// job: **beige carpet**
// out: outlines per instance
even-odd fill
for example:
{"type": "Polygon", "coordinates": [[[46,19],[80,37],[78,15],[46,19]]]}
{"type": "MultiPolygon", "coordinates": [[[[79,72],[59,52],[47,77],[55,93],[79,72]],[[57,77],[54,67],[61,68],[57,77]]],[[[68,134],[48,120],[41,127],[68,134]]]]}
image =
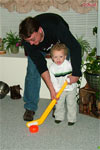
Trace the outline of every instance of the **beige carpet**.
{"type": "MultiPolygon", "coordinates": [[[[67,124],[67,120],[65,117],[65,121],[59,124],[55,124],[54,120],[51,115],[51,112],[43,124],[39,126],[39,132],[37,133],[30,133],[28,128],[26,127],[26,123],[23,119],[24,108],[23,107],[24,103],[22,99],[18,100],[13,100],[8,96],[7,95],[4,99],[0,99],[0,150],[99,150],[100,142],[100,120],[95,118],[83,115],[78,113],[77,123],[73,126],[69,127],[67,124]]],[[[40,98],[38,111],[36,112],[35,119],[38,119],[44,111],[45,109],[48,105],[50,101],[51,100],[41,99],[40,98]]]]}

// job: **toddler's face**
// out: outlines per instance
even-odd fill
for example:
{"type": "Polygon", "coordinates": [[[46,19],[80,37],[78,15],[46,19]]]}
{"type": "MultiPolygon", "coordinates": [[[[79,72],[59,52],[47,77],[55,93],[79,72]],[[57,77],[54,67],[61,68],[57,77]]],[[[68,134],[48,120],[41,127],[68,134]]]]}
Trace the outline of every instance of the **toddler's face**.
{"type": "Polygon", "coordinates": [[[65,54],[63,49],[60,51],[54,50],[53,53],[52,59],[57,65],[61,65],[64,61],[66,58],[65,54]]]}

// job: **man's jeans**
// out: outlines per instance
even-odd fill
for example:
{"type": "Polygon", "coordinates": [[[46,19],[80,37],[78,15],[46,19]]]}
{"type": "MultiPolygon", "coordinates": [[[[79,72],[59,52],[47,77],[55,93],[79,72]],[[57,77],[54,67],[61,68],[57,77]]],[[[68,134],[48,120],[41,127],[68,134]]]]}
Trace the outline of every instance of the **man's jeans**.
{"type": "Polygon", "coordinates": [[[37,109],[38,108],[39,96],[41,82],[41,78],[39,73],[35,65],[31,59],[32,58],[28,57],[28,61],[27,72],[25,79],[24,92],[24,103],[25,101],[24,108],[30,110],[31,110],[35,112],[37,109]]]}

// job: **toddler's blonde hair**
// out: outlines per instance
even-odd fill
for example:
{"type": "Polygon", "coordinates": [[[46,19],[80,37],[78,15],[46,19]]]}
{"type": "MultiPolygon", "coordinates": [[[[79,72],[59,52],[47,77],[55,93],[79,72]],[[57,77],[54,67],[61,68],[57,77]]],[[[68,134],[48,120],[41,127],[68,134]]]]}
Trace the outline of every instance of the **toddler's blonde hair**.
{"type": "Polygon", "coordinates": [[[65,44],[62,43],[58,43],[58,42],[54,45],[53,46],[50,51],[51,58],[53,56],[53,52],[56,50],[59,51],[64,50],[64,53],[66,57],[68,53],[68,50],[65,44]]]}

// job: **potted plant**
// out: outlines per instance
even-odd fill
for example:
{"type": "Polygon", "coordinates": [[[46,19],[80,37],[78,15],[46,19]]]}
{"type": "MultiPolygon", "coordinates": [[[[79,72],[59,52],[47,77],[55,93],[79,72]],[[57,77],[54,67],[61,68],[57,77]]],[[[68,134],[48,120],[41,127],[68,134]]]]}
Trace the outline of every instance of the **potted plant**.
{"type": "MultiPolygon", "coordinates": [[[[87,82],[88,87],[86,88],[90,88],[93,89],[96,93],[96,99],[100,101],[100,56],[97,56],[97,52],[96,54],[97,49],[96,47],[92,49],[91,48],[89,43],[81,37],[82,38],[77,38],[77,39],[79,42],[82,48],[82,73],[84,76],[87,82]]],[[[97,33],[97,27],[93,28],[93,35],[96,35],[97,33]]],[[[80,78],[80,80],[78,82],[78,87],[80,90],[81,80],[82,78],[80,78]]]]}
{"type": "MultiPolygon", "coordinates": [[[[85,40],[84,41],[83,36],[79,37],[77,37],[77,39],[81,46],[82,50],[82,63],[81,67],[82,73],[86,80],[88,85],[89,85],[90,88],[96,91],[96,95],[97,99],[99,99],[100,101],[100,56],[97,56],[96,54],[97,48],[95,47],[96,48],[91,48],[89,43],[87,43],[89,42],[85,40]]],[[[94,27],[93,30],[93,35],[96,35],[97,33],[97,27],[94,27]]],[[[81,79],[76,83],[78,83],[78,87],[80,90],[81,82],[82,78],[79,78],[81,79]]]]}
{"type": "MultiPolygon", "coordinates": [[[[92,47],[91,49],[89,42],[86,40],[85,40],[83,36],[78,37],[76,34],[76,38],[79,43],[80,43],[82,51],[82,63],[81,63],[82,77],[84,74],[84,67],[86,60],[87,55],[88,57],[88,52],[91,51],[92,47]]],[[[77,88],[78,88],[76,96],[77,97],[77,101],[79,104],[79,91],[81,86],[82,78],[81,76],[80,78],[77,82],[77,88]]]]}
{"type": "Polygon", "coordinates": [[[13,53],[15,54],[19,52],[19,46],[21,46],[21,41],[19,37],[15,31],[14,34],[11,30],[9,33],[6,33],[6,37],[4,39],[3,37],[3,42],[6,49],[8,52],[10,49],[11,53],[13,53]]]}
{"type": "MultiPolygon", "coordinates": [[[[87,81],[90,87],[95,90],[99,92],[100,92],[100,56],[97,56],[97,52],[96,54],[97,48],[95,48],[97,47],[93,48],[91,52],[89,52],[86,58],[86,63],[84,64],[85,70],[84,74],[87,81]]],[[[97,27],[96,27],[94,28],[93,29],[93,35],[97,34],[97,27]]]]}
{"type": "MultiPolygon", "coordinates": [[[[79,92],[77,94],[77,101],[79,105],[79,112],[83,113],[84,112],[88,114],[90,113],[91,114],[94,116],[99,117],[100,115],[100,56],[97,56],[97,52],[96,54],[97,48],[95,47],[96,48],[91,48],[89,43],[81,37],[77,39],[80,44],[82,49],[82,64],[81,66],[82,74],[85,78],[87,82],[85,86],[86,87],[84,87],[80,89],[80,85],[81,85],[82,78],[77,82],[78,84],[78,90],[79,92]]],[[[97,35],[97,27],[96,27],[94,28],[93,29],[93,35],[97,35]]]]}
{"type": "Polygon", "coordinates": [[[0,38],[0,54],[5,54],[6,52],[6,50],[4,50],[4,45],[3,40],[4,39],[0,38]]]}
{"type": "Polygon", "coordinates": [[[100,57],[96,56],[96,48],[94,48],[88,55],[86,59],[87,61],[84,65],[85,69],[86,69],[84,73],[85,79],[86,77],[87,82],[91,88],[95,90],[100,92],[100,57]]]}

